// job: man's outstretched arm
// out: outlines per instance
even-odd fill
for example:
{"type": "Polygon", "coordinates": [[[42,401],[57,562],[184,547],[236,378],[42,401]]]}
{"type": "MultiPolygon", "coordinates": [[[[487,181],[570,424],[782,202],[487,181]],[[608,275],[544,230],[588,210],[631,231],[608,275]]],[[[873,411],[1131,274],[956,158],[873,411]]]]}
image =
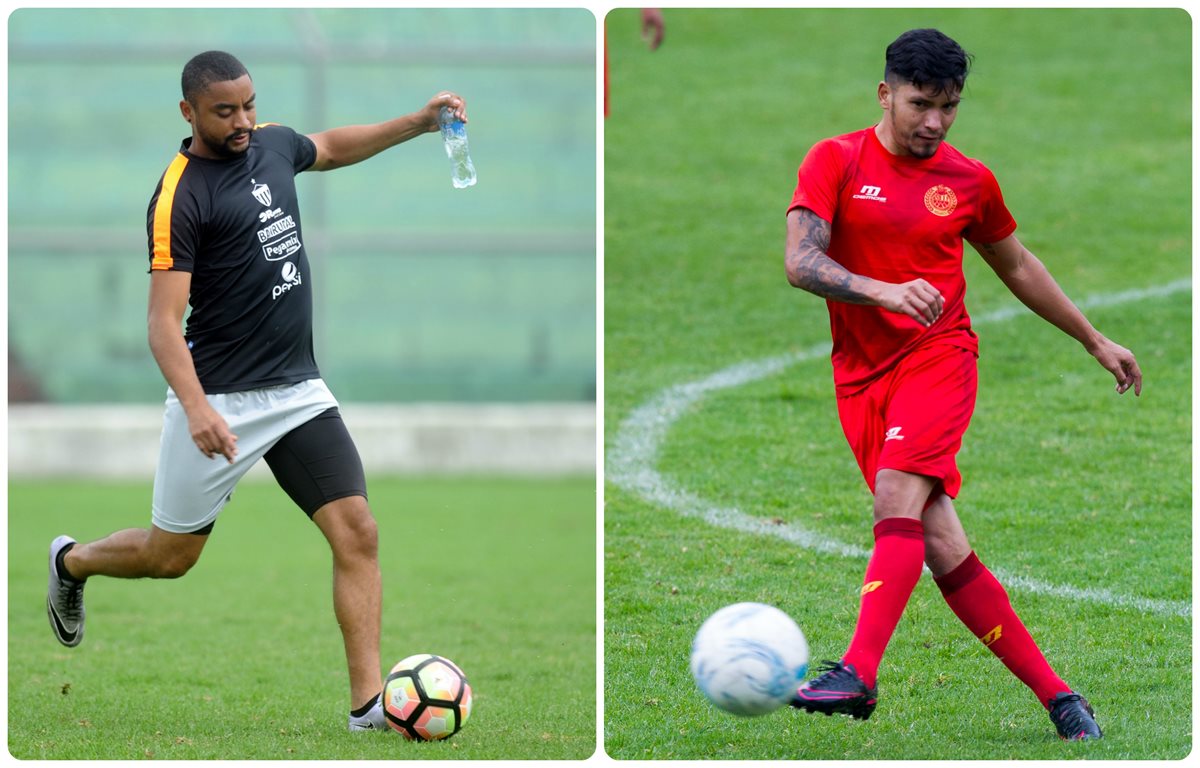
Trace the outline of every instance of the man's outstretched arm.
{"type": "Polygon", "coordinates": [[[391,147],[426,133],[439,130],[438,117],[441,107],[449,107],[457,118],[466,122],[465,101],[455,93],[443,92],[435,96],[420,110],[391,120],[375,124],[343,126],[308,135],[316,147],[316,159],[308,170],[324,171],[348,166],[369,158],[391,147]]]}
{"type": "Polygon", "coordinates": [[[1015,234],[995,243],[971,243],[1016,297],[1038,315],[1081,343],[1100,365],[1112,373],[1117,382],[1116,391],[1120,394],[1132,388],[1137,396],[1141,394],[1142,374],[1132,352],[1110,340],[1094,328],[1088,320],[1066,295],[1041,261],[1020,243],[1015,234]]]}

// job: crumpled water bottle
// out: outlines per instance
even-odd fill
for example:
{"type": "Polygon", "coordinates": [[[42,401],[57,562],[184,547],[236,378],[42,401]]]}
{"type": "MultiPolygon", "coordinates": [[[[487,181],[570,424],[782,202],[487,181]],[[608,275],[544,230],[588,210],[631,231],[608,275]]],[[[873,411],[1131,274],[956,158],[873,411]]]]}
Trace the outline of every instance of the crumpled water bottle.
{"type": "Polygon", "coordinates": [[[477,182],[476,172],[470,156],[465,124],[460,120],[455,119],[450,108],[443,106],[440,111],[438,120],[446,152],[451,161],[452,169],[452,182],[455,188],[465,188],[473,185],[477,182]]]}

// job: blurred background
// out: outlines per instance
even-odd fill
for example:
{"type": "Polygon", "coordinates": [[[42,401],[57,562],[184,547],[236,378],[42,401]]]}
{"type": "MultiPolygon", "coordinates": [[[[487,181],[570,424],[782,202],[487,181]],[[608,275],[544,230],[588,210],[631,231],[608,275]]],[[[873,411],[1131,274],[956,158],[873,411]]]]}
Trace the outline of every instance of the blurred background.
{"type": "MultiPolygon", "coordinates": [[[[179,114],[181,66],[196,52],[225,49],[242,59],[256,83],[258,118],[309,133],[344,124],[376,122],[416,110],[441,89],[455,90],[468,100],[470,147],[480,182],[467,190],[454,189],[440,137],[432,133],[333,174],[304,173],[297,180],[316,303],[315,340],[318,363],[357,435],[376,428],[395,445],[405,424],[508,425],[529,445],[576,430],[578,465],[594,468],[596,372],[596,19],[585,9],[275,9],[20,9],[9,16],[9,334],[10,470],[36,472],[57,460],[58,445],[42,439],[69,427],[68,446],[76,450],[90,435],[116,451],[107,422],[133,424],[152,405],[148,434],[157,435],[165,385],[146,344],[147,255],[145,213],[155,184],[191,129],[179,114]]],[[[140,435],[130,445],[153,463],[158,440],[140,435]]],[[[563,446],[551,446],[551,463],[566,461],[563,446]]],[[[502,442],[479,449],[486,455],[509,451],[502,442]]],[[[519,462],[535,469],[546,462],[535,455],[519,462]]]]}

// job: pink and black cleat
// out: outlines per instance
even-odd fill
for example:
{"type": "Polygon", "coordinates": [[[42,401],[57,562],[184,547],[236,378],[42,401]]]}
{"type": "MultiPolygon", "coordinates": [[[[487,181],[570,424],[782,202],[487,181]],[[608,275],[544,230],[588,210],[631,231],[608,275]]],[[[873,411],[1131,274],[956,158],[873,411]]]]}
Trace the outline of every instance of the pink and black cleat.
{"type": "Polygon", "coordinates": [[[840,662],[824,661],[820,667],[821,675],[803,684],[797,691],[791,702],[792,707],[826,715],[845,714],[857,719],[865,720],[869,718],[877,704],[877,689],[867,687],[857,673],[853,665],[844,665],[840,662]]]}
{"type": "Polygon", "coordinates": [[[1049,703],[1049,716],[1056,728],[1060,737],[1065,740],[1085,740],[1102,738],[1102,732],[1094,718],[1094,712],[1088,701],[1078,694],[1065,692],[1057,694],[1049,703]]]}

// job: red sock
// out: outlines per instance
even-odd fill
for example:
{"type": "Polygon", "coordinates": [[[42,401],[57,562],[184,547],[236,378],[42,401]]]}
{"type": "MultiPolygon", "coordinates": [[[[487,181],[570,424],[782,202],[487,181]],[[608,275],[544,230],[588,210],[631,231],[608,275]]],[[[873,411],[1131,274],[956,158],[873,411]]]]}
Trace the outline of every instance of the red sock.
{"type": "Polygon", "coordinates": [[[918,520],[903,518],[887,518],[874,526],[875,546],[866,570],[858,619],[854,635],[842,660],[843,664],[852,664],[867,687],[874,687],[880,661],[922,571],[924,558],[923,524],[918,520]]]}
{"type": "Polygon", "coordinates": [[[1027,630],[1012,608],[1007,592],[994,576],[972,552],[962,563],[949,573],[935,579],[947,602],[956,615],[1005,665],[1014,675],[1031,688],[1043,706],[1059,692],[1071,692],[1069,687],[1052,669],[1027,630]]]}

